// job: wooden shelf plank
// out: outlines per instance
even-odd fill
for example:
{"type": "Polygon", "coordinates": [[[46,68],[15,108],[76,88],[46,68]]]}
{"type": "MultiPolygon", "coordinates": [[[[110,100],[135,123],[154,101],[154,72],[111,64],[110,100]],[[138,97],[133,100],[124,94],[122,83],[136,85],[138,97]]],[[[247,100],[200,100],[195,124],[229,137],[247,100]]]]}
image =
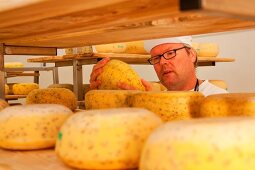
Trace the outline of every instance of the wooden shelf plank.
{"type": "MultiPolygon", "coordinates": [[[[5,68],[4,71],[7,72],[13,72],[11,73],[16,72],[31,71],[49,71],[54,69],[54,67],[21,67],[19,68],[5,68]]],[[[44,57],[39,57],[42,58],[44,57]]]]}
{"type": "Polygon", "coordinates": [[[243,17],[246,16],[247,18],[250,17],[250,19],[255,19],[255,1],[253,0],[244,0],[246,1],[240,0],[202,0],[202,5],[203,9],[209,10],[217,12],[220,12],[233,15],[234,16],[239,16],[243,17]]]}
{"type": "MultiPolygon", "coordinates": [[[[94,53],[92,56],[90,53],[89,57],[87,54],[82,55],[82,54],[77,55],[77,54],[65,56],[59,56],[31,58],[27,59],[28,62],[52,63],[62,63],[60,62],[65,63],[59,66],[71,66],[72,64],[72,60],[74,59],[79,60],[81,65],[91,64],[95,64],[98,60],[102,58],[109,57],[113,59],[118,59],[126,62],[130,64],[148,64],[147,59],[150,58],[150,55],[134,54],[128,54],[120,53],[122,54],[110,53],[94,53]]],[[[211,57],[198,57],[198,65],[201,66],[211,66],[215,65],[215,62],[231,62],[236,61],[232,58],[211,57]]]]}
{"type": "MultiPolygon", "coordinates": [[[[179,10],[179,0],[141,0],[110,0],[106,1],[96,0],[92,3],[88,0],[52,0],[50,1],[43,1],[15,9],[0,12],[0,42],[3,42],[7,45],[49,47],[56,47],[60,48],[109,43],[149,39],[155,38],[176,36],[185,35],[190,35],[237,30],[246,29],[251,29],[255,28],[255,20],[243,20],[238,17],[234,18],[230,16],[222,16],[210,11],[204,10],[185,12],[179,10]]],[[[254,4],[250,9],[255,10],[254,4]]],[[[233,6],[236,4],[228,2],[233,6]]],[[[238,4],[234,7],[238,8],[238,4]]]]}
{"type": "Polygon", "coordinates": [[[73,170],[73,168],[71,168],[63,164],[57,157],[54,151],[55,150],[45,150],[25,151],[12,151],[4,150],[0,149],[0,169],[4,169],[23,170],[73,170]]]}
{"type": "Polygon", "coordinates": [[[15,100],[21,98],[26,98],[26,95],[5,95],[5,99],[10,100],[15,100]]]}

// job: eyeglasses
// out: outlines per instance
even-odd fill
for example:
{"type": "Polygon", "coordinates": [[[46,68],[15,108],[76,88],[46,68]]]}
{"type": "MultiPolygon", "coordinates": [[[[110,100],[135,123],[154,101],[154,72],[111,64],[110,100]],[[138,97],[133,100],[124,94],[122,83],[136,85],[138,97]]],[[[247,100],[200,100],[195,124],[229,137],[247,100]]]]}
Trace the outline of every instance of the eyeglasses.
{"type": "Polygon", "coordinates": [[[176,51],[180,50],[184,48],[190,48],[186,46],[183,46],[183,47],[175,49],[170,50],[160,55],[155,56],[148,59],[147,61],[152,65],[154,65],[160,62],[161,57],[165,58],[167,60],[174,58],[176,55],[176,51]]]}

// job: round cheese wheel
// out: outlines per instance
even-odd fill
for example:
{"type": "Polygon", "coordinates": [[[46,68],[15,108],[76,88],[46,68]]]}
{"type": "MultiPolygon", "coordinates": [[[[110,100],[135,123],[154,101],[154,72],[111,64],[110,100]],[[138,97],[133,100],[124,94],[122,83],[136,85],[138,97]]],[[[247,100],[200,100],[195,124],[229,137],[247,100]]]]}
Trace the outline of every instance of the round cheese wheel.
{"type": "Polygon", "coordinates": [[[140,107],[145,108],[159,115],[164,121],[177,120],[188,119],[194,116],[195,118],[199,113],[200,105],[202,101],[204,98],[203,94],[199,92],[187,91],[166,91],[162,92],[149,92],[139,93],[135,94],[130,97],[130,106],[133,107],[140,107]]]}
{"type": "Polygon", "coordinates": [[[17,68],[24,67],[23,63],[19,62],[5,62],[4,65],[5,68],[17,68]]]}
{"type": "Polygon", "coordinates": [[[131,95],[139,92],[140,91],[130,90],[91,90],[85,94],[85,108],[88,109],[95,109],[114,108],[125,107],[129,107],[129,100],[128,100],[131,95]]]}
{"type": "Polygon", "coordinates": [[[71,84],[52,84],[47,87],[48,88],[65,88],[70,90],[73,91],[73,85],[71,84]]]}
{"type": "Polygon", "coordinates": [[[205,98],[201,104],[200,113],[199,117],[212,117],[233,116],[255,116],[255,93],[228,93],[226,94],[220,94],[210,95],[205,98]]]}
{"type": "Polygon", "coordinates": [[[208,170],[238,170],[245,169],[250,170],[255,169],[254,155],[255,153],[255,146],[254,142],[255,136],[255,118],[235,117],[230,118],[204,118],[198,119],[169,122],[156,129],[149,137],[145,144],[142,152],[139,170],[208,170]]]}
{"type": "Polygon", "coordinates": [[[216,57],[218,55],[219,51],[219,47],[217,43],[192,43],[192,47],[194,48],[197,53],[198,57],[216,57]]]}
{"type": "Polygon", "coordinates": [[[9,94],[10,89],[8,85],[6,83],[5,86],[5,93],[6,95],[9,94]]]}
{"type": "Polygon", "coordinates": [[[62,88],[49,88],[47,89],[38,89],[34,90],[27,95],[26,99],[26,103],[29,104],[60,104],[65,106],[71,109],[71,110],[75,110],[77,107],[77,100],[73,92],[68,89],[62,88]]]}
{"type": "Polygon", "coordinates": [[[1,111],[0,118],[0,147],[8,149],[21,150],[39,149],[53,147],[55,143],[57,136],[60,127],[63,123],[72,113],[70,109],[61,105],[49,104],[38,104],[36,105],[24,105],[14,106],[8,107],[1,111]]]}
{"type": "Polygon", "coordinates": [[[124,43],[114,43],[112,44],[108,44],[96,45],[94,46],[96,50],[96,52],[101,53],[124,53],[126,50],[126,44],[124,43]]]}
{"type": "Polygon", "coordinates": [[[104,109],[79,112],[69,118],[61,128],[56,145],[56,154],[68,165],[76,168],[85,169],[100,169],[104,170],[123,169],[130,169],[138,167],[139,158],[144,143],[151,131],[162,123],[159,117],[158,117],[153,113],[145,109],[133,108],[120,108],[116,109],[104,109]]]}
{"type": "Polygon", "coordinates": [[[29,94],[32,90],[37,89],[39,89],[39,85],[35,83],[16,83],[18,84],[14,84],[12,87],[12,91],[14,95],[25,95],[29,94]]]}

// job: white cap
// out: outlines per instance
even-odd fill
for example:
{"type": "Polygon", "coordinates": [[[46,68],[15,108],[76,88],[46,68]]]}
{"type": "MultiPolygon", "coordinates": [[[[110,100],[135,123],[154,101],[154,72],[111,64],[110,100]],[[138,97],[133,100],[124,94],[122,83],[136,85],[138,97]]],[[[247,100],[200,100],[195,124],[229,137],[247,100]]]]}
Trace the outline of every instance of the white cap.
{"type": "Polygon", "coordinates": [[[144,43],[144,48],[149,54],[151,50],[151,49],[158,45],[162,44],[171,43],[181,43],[191,46],[192,38],[191,36],[180,36],[182,37],[178,37],[164,38],[159,39],[145,40],[144,43]]]}

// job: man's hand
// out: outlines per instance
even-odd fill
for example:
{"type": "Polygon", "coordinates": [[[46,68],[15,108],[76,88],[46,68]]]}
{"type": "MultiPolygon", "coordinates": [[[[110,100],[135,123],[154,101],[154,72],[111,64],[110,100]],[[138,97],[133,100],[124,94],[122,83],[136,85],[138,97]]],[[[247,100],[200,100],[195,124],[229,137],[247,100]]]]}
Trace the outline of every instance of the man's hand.
{"type": "Polygon", "coordinates": [[[98,87],[101,83],[101,81],[96,79],[98,78],[98,76],[102,73],[103,69],[103,67],[111,60],[109,59],[111,58],[107,57],[105,58],[100,61],[95,65],[94,66],[92,70],[92,72],[90,76],[90,89],[97,89],[98,87]]]}
{"type": "MultiPolygon", "coordinates": [[[[117,85],[120,89],[125,90],[138,90],[136,88],[125,83],[121,82],[120,81],[117,85]]],[[[141,79],[141,81],[143,85],[144,86],[146,91],[151,91],[152,89],[152,85],[147,81],[143,79],[141,79]]]]}

